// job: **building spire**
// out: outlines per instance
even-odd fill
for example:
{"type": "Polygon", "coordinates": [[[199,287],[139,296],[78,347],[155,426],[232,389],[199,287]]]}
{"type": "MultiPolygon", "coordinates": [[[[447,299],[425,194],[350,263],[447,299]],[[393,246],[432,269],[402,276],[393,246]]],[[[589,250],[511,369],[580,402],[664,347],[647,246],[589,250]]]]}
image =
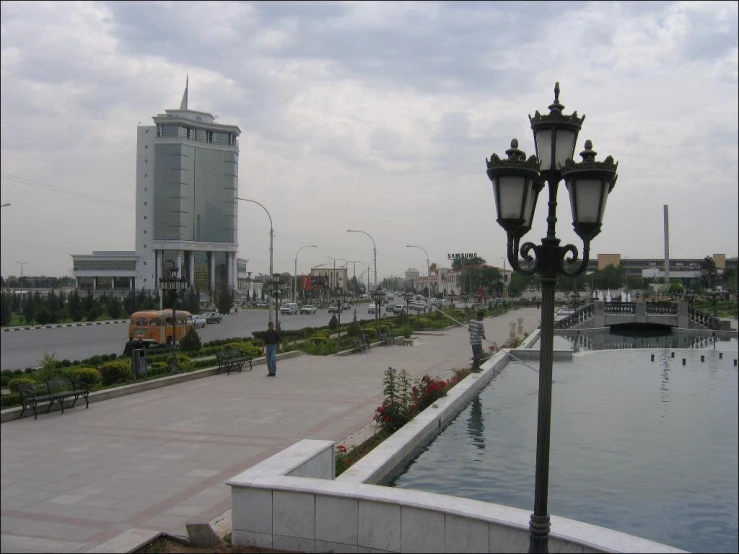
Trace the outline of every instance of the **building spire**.
{"type": "Polygon", "coordinates": [[[183,95],[181,103],[180,110],[187,110],[188,108],[188,100],[189,78],[189,72],[188,72],[186,80],[186,86],[183,95]]]}

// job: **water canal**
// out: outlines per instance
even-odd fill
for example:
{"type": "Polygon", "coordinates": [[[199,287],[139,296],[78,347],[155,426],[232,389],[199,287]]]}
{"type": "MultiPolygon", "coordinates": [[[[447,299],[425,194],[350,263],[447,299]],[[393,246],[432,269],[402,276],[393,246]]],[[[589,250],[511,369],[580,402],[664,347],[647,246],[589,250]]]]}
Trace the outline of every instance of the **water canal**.
{"type": "MultiPolygon", "coordinates": [[[[739,428],[737,412],[738,385],[736,368],[737,340],[733,339],[712,344],[709,349],[655,349],[607,347],[603,350],[581,349],[572,362],[555,363],[553,397],[549,507],[550,513],[621,531],[690,551],[737,552],[739,531],[737,457],[739,428]]],[[[533,510],[533,501],[537,414],[537,374],[519,363],[511,363],[392,481],[391,486],[442,493],[533,510]]]]}

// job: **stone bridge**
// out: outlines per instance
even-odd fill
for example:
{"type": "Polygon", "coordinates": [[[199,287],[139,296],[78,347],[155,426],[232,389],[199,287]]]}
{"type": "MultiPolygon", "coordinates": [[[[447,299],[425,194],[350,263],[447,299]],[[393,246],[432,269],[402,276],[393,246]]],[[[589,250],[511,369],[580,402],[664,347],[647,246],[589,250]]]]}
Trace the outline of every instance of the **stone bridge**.
{"type": "Polygon", "coordinates": [[[694,309],[687,302],[610,302],[594,301],[578,307],[575,312],[560,320],[555,322],[555,329],[576,329],[597,328],[628,324],[659,325],[688,329],[698,329],[719,330],[721,327],[719,319],[694,309]]]}

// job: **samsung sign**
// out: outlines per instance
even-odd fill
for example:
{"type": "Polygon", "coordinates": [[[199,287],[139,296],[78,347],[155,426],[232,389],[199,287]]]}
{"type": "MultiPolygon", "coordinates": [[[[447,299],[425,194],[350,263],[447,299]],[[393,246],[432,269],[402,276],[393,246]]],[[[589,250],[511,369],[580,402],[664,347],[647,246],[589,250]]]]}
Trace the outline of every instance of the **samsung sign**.
{"type": "Polygon", "coordinates": [[[475,253],[457,253],[455,254],[448,254],[448,258],[449,260],[464,259],[470,259],[477,258],[477,254],[475,253]]]}

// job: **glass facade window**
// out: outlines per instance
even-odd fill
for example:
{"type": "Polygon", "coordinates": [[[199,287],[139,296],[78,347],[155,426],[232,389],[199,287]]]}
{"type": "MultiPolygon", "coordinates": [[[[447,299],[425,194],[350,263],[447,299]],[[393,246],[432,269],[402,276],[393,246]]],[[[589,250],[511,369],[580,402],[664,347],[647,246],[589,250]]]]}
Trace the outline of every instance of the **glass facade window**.
{"type": "Polygon", "coordinates": [[[154,184],[154,240],[185,240],[189,241],[235,243],[236,231],[237,157],[235,153],[207,149],[187,144],[157,144],[156,149],[154,184]]]}

